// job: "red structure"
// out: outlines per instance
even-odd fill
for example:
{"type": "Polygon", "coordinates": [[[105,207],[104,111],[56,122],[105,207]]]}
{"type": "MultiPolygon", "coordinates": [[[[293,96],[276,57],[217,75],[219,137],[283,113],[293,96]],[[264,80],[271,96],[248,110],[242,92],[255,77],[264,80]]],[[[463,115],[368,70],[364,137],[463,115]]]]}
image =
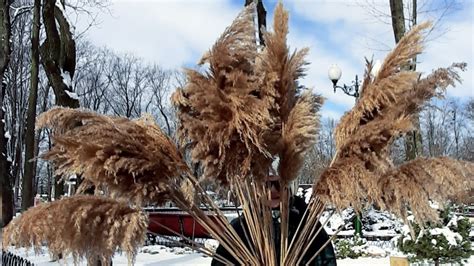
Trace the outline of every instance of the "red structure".
{"type": "MultiPolygon", "coordinates": [[[[176,233],[183,235],[192,239],[197,238],[211,238],[210,234],[208,233],[206,229],[189,214],[180,210],[176,208],[164,208],[160,209],[152,209],[148,210],[149,218],[149,222],[148,231],[159,235],[172,236],[176,236],[176,233]]],[[[220,210],[226,211],[230,211],[231,209],[234,213],[237,210],[234,208],[224,208],[220,210]]],[[[213,214],[209,214],[210,219],[218,219],[213,214]]]]}

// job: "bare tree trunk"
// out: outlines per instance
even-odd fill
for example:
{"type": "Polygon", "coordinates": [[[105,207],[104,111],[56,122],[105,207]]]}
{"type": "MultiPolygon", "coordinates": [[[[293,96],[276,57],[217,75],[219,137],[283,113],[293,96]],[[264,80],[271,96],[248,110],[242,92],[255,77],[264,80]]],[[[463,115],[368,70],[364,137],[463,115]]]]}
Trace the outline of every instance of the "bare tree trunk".
{"type": "Polygon", "coordinates": [[[35,129],[36,109],[38,93],[39,55],[39,42],[40,20],[40,10],[41,0],[35,0],[34,3],[33,20],[31,38],[31,67],[30,88],[28,102],[28,106],[25,137],[25,149],[24,172],[22,186],[22,210],[24,211],[33,205],[34,194],[33,187],[33,181],[35,177],[35,168],[34,170],[35,163],[31,160],[34,158],[35,146],[37,145],[35,142],[35,129]]]}
{"type": "Polygon", "coordinates": [[[49,81],[52,87],[56,97],[56,104],[62,106],[75,108],[79,107],[79,100],[71,96],[72,90],[69,85],[62,78],[69,74],[71,81],[75,71],[75,43],[71,36],[69,29],[69,25],[59,8],[55,8],[55,0],[45,0],[43,8],[43,18],[46,35],[46,40],[41,46],[40,50],[43,65],[49,81]],[[59,23],[61,35],[59,33],[56,24],[56,20],[59,23]]]}
{"type": "MultiPolygon", "coordinates": [[[[63,79],[68,77],[72,81],[75,72],[76,56],[75,44],[70,31],[70,27],[61,10],[55,6],[56,0],[45,0],[43,7],[43,19],[46,35],[46,39],[40,48],[40,53],[43,65],[50,84],[54,90],[57,105],[75,108],[79,108],[79,100],[73,96],[72,86],[63,79]],[[57,26],[57,25],[59,25],[59,32],[57,26]]],[[[62,177],[55,177],[55,197],[60,198],[64,193],[64,184],[56,182],[62,177]]]]}
{"type": "Polygon", "coordinates": [[[390,6],[392,21],[392,26],[396,43],[398,43],[400,40],[404,35],[406,31],[405,28],[405,20],[403,6],[403,0],[390,0],[390,6]]]}
{"type": "Polygon", "coordinates": [[[7,155],[7,139],[5,135],[5,115],[4,102],[6,91],[6,84],[4,81],[5,73],[10,60],[11,54],[10,38],[11,38],[10,6],[12,1],[8,0],[0,0],[0,180],[1,186],[0,193],[1,210],[0,223],[0,227],[2,227],[10,222],[14,213],[12,182],[10,172],[10,164],[7,155]]]}
{"type": "MultiPolygon", "coordinates": [[[[263,46],[265,46],[265,42],[264,40],[262,28],[266,28],[266,11],[263,5],[263,4],[262,0],[257,0],[257,7],[256,5],[257,11],[257,22],[259,38],[259,44],[263,46]]],[[[245,6],[249,5],[250,4],[256,0],[246,0],[245,2],[245,6]]]]}
{"type": "MultiPolygon", "coordinates": [[[[417,114],[413,119],[413,123],[416,129],[413,131],[408,133],[405,138],[405,151],[406,149],[405,157],[407,161],[415,158],[422,154],[422,141],[420,131],[420,124],[419,117],[417,114]]],[[[405,26],[405,19],[403,7],[403,0],[390,0],[390,6],[392,21],[392,26],[396,43],[398,43],[403,36],[404,36],[406,31],[405,26]]],[[[412,0],[414,1],[414,9],[412,13],[413,17],[413,22],[416,23],[416,0],[412,0]]],[[[406,67],[410,69],[415,70],[416,66],[416,62],[413,62],[411,65],[406,67]]]]}

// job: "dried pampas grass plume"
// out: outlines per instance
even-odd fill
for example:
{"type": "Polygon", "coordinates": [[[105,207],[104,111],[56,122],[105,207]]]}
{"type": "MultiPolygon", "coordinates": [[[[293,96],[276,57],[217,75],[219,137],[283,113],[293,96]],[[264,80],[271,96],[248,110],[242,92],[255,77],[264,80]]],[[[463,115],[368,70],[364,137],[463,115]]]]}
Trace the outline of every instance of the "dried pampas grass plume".
{"type": "Polygon", "coordinates": [[[310,49],[306,48],[291,53],[287,45],[288,23],[288,12],[284,9],[282,4],[278,3],[274,12],[273,32],[264,32],[266,46],[258,58],[255,70],[258,74],[260,87],[267,97],[271,108],[269,111],[273,118],[272,130],[278,137],[276,141],[274,137],[268,139],[267,145],[273,154],[277,154],[280,158],[279,173],[282,183],[287,183],[296,178],[303,161],[304,154],[314,142],[318,132],[319,122],[318,112],[323,102],[322,98],[306,92],[301,94],[298,80],[305,75],[305,67],[308,63],[304,60],[310,49]]]}
{"type": "MultiPolygon", "coordinates": [[[[240,13],[229,28],[228,27],[212,48],[202,59],[200,63],[209,63],[209,72],[203,73],[194,70],[186,69],[187,83],[185,87],[176,91],[172,97],[173,104],[178,108],[178,117],[181,123],[177,133],[181,141],[190,143],[192,160],[202,163],[205,178],[214,178],[224,183],[228,182],[228,177],[237,175],[243,177],[250,175],[250,169],[255,165],[270,165],[269,156],[263,138],[267,133],[272,120],[268,111],[270,107],[256,82],[254,71],[255,58],[257,51],[255,41],[255,31],[253,25],[253,15],[254,5],[250,5],[240,13]]],[[[259,171],[252,173],[256,176],[265,176],[264,167],[258,167],[259,171]]]]}
{"type": "Polygon", "coordinates": [[[410,206],[410,209],[420,223],[427,220],[436,221],[439,217],[438,212],[427,204],[430,199],[441,204],[448,199],[459,199],[468,196],[474,186],[474,163],[465,161],[460,161],[446,157],[441,157],[437,158],[417,158],[389,171],[378,180],[378,190],[380,194],[376,203],[383,208],[388,209],[401,217],[406,218],[406,206],[410,206]]]}
{"type": "MultiPolygon", "coordinates": [[[[346,113],[341,119],[335,131],[336,144],[337,150],[344,146],[346,140],[359,129],[359,127],[377,119],[382,114],[389,113],[386,109],[397,104],[405,99],[404,94],[412,89],[419,76],[418,72],[412,71],[404,70],[411,62],[415,56],[421,52],[423,47],[422,43],[423,39],[422,31],[429,27],[431,23],[423,23],[415,27],[403,37],[391,53],[388,54],[382,65],[377,77],[372,81],[369,69],[365,73],[365,80],[360,98],[350,112],[346,113]]],[[[371,68],[371,64],[367,63],[367,68],[371,68]]]]}
{"type": "Polygon", "coordinates": [[[57,259],[63,256],[72,255],[76,263],[81,259],[86,258],[90,266],[96,259],[100,259],[107,266],[115,251],[120,250],[126,253],[131,265],[137,252],[138,247],[144,244],[148,222],[147,215],[138,209],[130,208],[127,204],[110,199],[96,196],[77,195],[72,197],[49,203],[41,204],[28,210],[11,222],[3,231],[3,247],[5,248],[11,245],[18,247],[34,247],[37,251],[45,244],[52,256],[57,259]]]}
{"type": "MultiPolygon", "coordinates": [[[[434,166],[434,162],[442,165],[446,168],[460,168],[456,161],[447,159],[428,161],[420,159],[399,168],[395,167],[390,157],[389,149],[394,140],[413,129],[412,117],[422,109],[425,103],[434,97],[440,97],[449,85],[454,86],[460,79],[457,71],[466,69],[465,63],[457,63],[447,68],[441,68],[424,78],[420,78],[420,74],[414,71],[409,71],[405,68],[421,50],[423,37],[421,32],[430,25],[426,22],[416,27],[403,38],[385,60],[377,77],[373,79],[370,75],[372,63],[368,60],[363,91],[360,98],[352,110],[343,116],[335,131],[336,145],[336,155],[330,167],[323,172],[315,186],[315,191],[324,201],[332,203],[339,208],[351,206],[359,210],[368,204],[376,203],[404,217],[407,209],[412,209],[418,221],[435,218],[430,211],[429,199],[446,199],[458,193],[463,193],[463,187],[451,182],[445,182],[442,187],[446,193],[434,193],[435,189],[415,195],[414,191],[421,190],[432,185],[432,179],[441,177],[461,181],[470,176],[457,171],[443,177],[447,172],[440,168],[427,174],[420,172],[420,176],[416,176],[414,171],[405,177],[404,172],[421,164],[434,166]],[[383,203],[384,199],[391,199],[383,203]],[[391,192],[386,191],[390,187],[391,192]]],[[[471,166],[462,171],[473,171],[471,166]]]]}
{"type": "Polygon", "coordinates": [[[100,115],[90,111],[58,107],[50,110],[40,115],[37,122],[37,127],[48,127],[53,129],[54,146],[41,157],[52,162],[56,168],[56,174],[62,175],[79,174],[86,180],[85,184],[91,184],[99,188],[105,188],[115,197],[122,197],[139,204],[147,202],[161,203],[169,199],[169,184],[175,182],[181,183],[182,175],[189,171],[174,143],[166,136],[151,118],[146,116],[138,120],[133,121],[123,118],[100,115]]]}
{"type": "Polygon", "coordinates": [[[291,110],[286,124],[283,124],[282,136],[283,150],[281,157],[279,168],[280,170],[280,176],[283,177],[285,182],[289,182],[297,177],[300,169],[304,161],[304,156],[307,150],[312,147],[316,141],[318,133],[320,117],[318,113],[323,103],[323,98],[319,96],[316,96],[307,91],[300,97],[295,105],[291,110]]]}

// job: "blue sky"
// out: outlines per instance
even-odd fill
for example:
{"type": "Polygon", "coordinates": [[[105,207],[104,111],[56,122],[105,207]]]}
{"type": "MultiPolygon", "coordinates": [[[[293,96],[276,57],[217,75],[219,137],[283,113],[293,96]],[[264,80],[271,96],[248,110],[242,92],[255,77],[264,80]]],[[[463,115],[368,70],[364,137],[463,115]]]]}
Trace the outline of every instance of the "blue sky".
{"type": "MultiPolygon", "coordinates": [[[[332,64],[338,64],[343,72],[341,82],[349,85],[356,75],[362,76],[364,69],[364,56],[382,60],[395,43],[390,22],[388,0],[325,0],[293,0],[283,2],[286,9],[290,10],[290,32],[287,40],[292,49],[310,47],[308,75],[301,83],[328,98],[322,112],[323,117],[338,118],[353,105],[354,99],[339,92],[334,95],[331,82],[327,79],[327,69],[332,64]]],[[[129,1],[111,1],[110,13],[99,13],[100,24],[89,30],[86,35],[94,43],[100,46],[106,46],[120,53],[132,53],[143,58],[147,61],[157,63],[166,68],[175,68],[194,65],[231,22],[243,6],[244,0],[154,0],[129,1]]],[[[429,36],[424,54],[419,57],[418,69],[426,74],[437,67],[449,66],[453,62],[468,62],[468,70],[462,74],[463,85],[450,89],[448,95],[463,100],[469,97],[474,97],[472,67],[474,63],[473,38],[473,4],[471,0],[454,1],[454,7],[447,12],[440,8],[446,0],[418,0],[418,6],[422,10],[417,21],[436,20],[442,16],[441,21],[429,36]]],[[[277,1],[263,1],[267,12],[267,24],[271,26],[273,11],[277,1]]],[[[82,23],[86,22],[87,18],[80,18],[79,31],[82,23]]]]}

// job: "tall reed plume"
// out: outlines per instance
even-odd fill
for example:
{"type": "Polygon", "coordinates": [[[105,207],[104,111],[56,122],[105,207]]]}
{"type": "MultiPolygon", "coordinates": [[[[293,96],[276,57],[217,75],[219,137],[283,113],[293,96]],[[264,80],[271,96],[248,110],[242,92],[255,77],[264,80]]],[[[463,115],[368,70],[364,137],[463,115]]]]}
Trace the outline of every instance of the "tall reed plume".
{"type": "Polygon", "coordinates": [[[472,168],[469,163],[463,163],[445,159],[420,159],[397,168],[390,159],[389,152],[390,146],[395,139],[414,129],[412,119],[422,108],[424,104],[434,97],[441,96],[449,85],[454,86],[460,79],[457,70],[465,70],[465,63],[457,63],[447,68],[441,68],[424,78],[420,78],[421,74],[406,68],[422,50],[423,31],[430,26],[427,22],[417,26],[406,35],[386,58],[377,77],[373,78],[369,75],[372,65],[368,60],[361,97],[352,109],[342,117],[335,133],[337,151],[331,166],[323,172],[316,186],[316,193],[326,201],[334,204],[340,208],[351,206],[359,210],[368,204],[375,203],[405,217],[407,208],[411,208],[419,221],[435,218],[434,213],[429,207],[429,199],[445,199],[463,191],[461,186],[455,185],[467,178],[472,179],[472,168]],[[444,177],[450,179],[450,183],[443,183],[444,193],[437,192],[441,187],[433,183],[433,179],[447,173],[451,173],[444,177]],[[438,163],[437,171],[417,172],[422,167],[433,166],[434,161],[438,163]],[[458,169],[458,171],[447,171],[451,167],[458,169]],[[412,173],[404,175],[399,171],[412,173]],[[425,189],[432,185],[433,189],[425,189]]]}
{"type": "Polygon", "coordinates": [[[110,192],[112,196],[125,198],[138,204],[147,203],[161,203],[169,199],[169,187],[171,183],[182,182],[182,176],[189,170],[172,140],[167,137],[150,117],[146,117],[134,121],[118,117],[109,117],[85,110],[56,107],[40,115],[37,121],[37,127],[50,127],[53,131],[54,146],[41,157],[52,162],[55,167],[56,174],[65,176],[73,174],[79,174],[84,178],[85,183],[110,192]]]}
{"type": "Polygon", "coordinates": [[[148,216],[137,208],[131,208],[125,203],[102,197],[94,196],[78,195],[53,202],[41,204],[24,212],[21,216],[14,219],[3,231],[3,248],[13,244],[17,247],[34,247],[36,251],[46,244],[51,255],[57,259],[61,256],[73,255],[76,264],[80,259],[86,258],[91,266],[96,259],[101,259],[102,263],[108,264],[114,253],[118,250],[126,253],[131,264],[137,252],[137,247],[142,245],[145,240],[148,223],[148,216]]]}

